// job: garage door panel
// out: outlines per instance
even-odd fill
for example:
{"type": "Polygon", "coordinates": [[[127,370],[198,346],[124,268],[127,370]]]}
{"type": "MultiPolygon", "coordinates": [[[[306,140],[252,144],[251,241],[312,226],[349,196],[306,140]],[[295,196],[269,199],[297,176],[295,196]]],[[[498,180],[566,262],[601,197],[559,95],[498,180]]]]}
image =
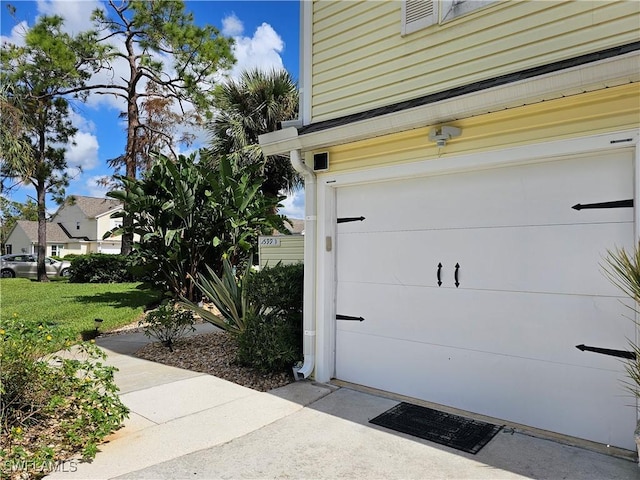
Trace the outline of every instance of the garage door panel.
{"type": "Polygon", "coordinates": [[[571,209],[573,205],[633,199],[633,151],[623,150],[485,170],[337,188],[337,217],[366,217],[362,222],[338,223],[336,239],[336,313],[364,318],[364,322],[337,320],[336,373],[337,378],[631,449],[634,412],[621,382],[626,375],[620,358],[575,349],[580,344],[607,349],[626,350],[635,333],[625,298],[605,277],[601,267],[609,249],[634,246],[634,208],[571,209]],[[442,264],[440,287],[437,282],[438,264],[442,264]],[[459,286],[454,284],[457,263],[459,286]]]}
{"type": "Polygon", "coordinates": [[[634,192],[632,171],[633,157],[629,151],[621,151],[614,154],[598,154],[561,161],[547,162],[423,178],[413,178],[370,184],[359,185],[338,190],[338,217],[366,217],[365,221],[338,225],[338,233],[483,227],[513,225],[545,225],[579,223],[624,222],[633,221],[633,210],[628,208],[616,209],[572,210],[572,205],[630,199],[634,192]]]}
{"type": "Polygon", "coordinates": [[[608,250],[614,246],[612,239],[629,239],[617,242],[617,247],[632,248],[633,223],[608,223],[596,225],[560,225],[545,227],[525,227],[474,229],[461,232],[457,230],[406,232],[364,233],[338,236],[338,249],[341,261],[337,265],[338,281],[386,283],[402,285],[437,286],[438,264],[442,264],[441,274],[442,288],[455,288],[455,265],[460,264],[459,274],[460,288],[531,292],[547,292],[588,295],[618,295],[620,291],[604,277],[601,266],[608,250]]]}
{"type": "MultiPolygon", "coordinates": [[[[630,312],[623,299],[615,297],[596,297],[567,295],[514,294],[509,292],[438,290],[431,287],[409,287],[373,284],[339,284],[338,295],[339,314],[365,318],[363,322],[343,320],[337,322],[337,337],[346,332],[362,336],[361,342],[367,342],[371,336],[422,343],[428,348],[435,345],[447,346],[459,350],[481,351],[499,356],[521,357],[565,364],[622,371],[619,358],[580,351],[574,347],[580,344],[613,349],[627,349],[627,338],[632,338],[634,333],[633,323],[627,318],[630,312]]],[[[343,364],[337,361],[337,376],[341,375],[343,364]]]]}
{"type": "Polygon", "coordinates": [[[422,344],[374,337],[367,342],[353,332],[344,332],[338,338],[338,351],[344,351],[342,342],[349,346],[350,366],[341,373],[341,379],[470,411],[609,444],[632,448],[635,413],[631,406],[633,399],[622,392],[620,382],[623,376],[612,375],[610,371],[549,363],[522,358],[503,359],[480,352],[455,350],[444,346],[425,349],[422,344]],[[364,373],[358,369],[357,365],[368,365],[364,373]],[[558,388],[560,382],[567,388],[558,388]]]}

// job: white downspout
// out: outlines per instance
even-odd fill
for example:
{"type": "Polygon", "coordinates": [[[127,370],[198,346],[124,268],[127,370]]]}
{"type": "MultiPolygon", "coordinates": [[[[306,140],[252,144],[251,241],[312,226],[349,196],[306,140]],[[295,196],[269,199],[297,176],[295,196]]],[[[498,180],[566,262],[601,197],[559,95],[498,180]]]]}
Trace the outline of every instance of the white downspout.
{"type": "Polygon", "coordinates": [[[291,150],[290,155],[290,162],[294,169],[304,177],[305,199],[304,268],[303,313],[303,357],[304,361],[302,367],[294,367],[294,376],[296,380],[307,378],[312,374],[315,366],[315,339],[316,335],[315,324],[316,299],[315,290],[316,260],[317,203],[316,196],[316,176],[312,169],[301,159],[301,150],[291,150]]]}

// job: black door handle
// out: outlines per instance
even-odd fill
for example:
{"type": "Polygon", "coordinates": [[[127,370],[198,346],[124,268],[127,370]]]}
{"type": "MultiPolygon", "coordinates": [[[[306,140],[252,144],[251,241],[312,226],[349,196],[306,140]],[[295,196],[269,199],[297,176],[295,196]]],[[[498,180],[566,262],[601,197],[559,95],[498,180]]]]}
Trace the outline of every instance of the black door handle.
{"type": "Polygon", "coordinates": [[[457,264],[456,262],[454,275],[455,283],[456,288],[458,288],[460,284],[459,281],[459,272],[460,266],[458,262],[457,264]]]}
{"type": "Polygon", "coordinates": [[[437,267],[437,280],[438,286],[440,286],[442,285],[441,276],[442,265],[440,262],[437,267]]]}

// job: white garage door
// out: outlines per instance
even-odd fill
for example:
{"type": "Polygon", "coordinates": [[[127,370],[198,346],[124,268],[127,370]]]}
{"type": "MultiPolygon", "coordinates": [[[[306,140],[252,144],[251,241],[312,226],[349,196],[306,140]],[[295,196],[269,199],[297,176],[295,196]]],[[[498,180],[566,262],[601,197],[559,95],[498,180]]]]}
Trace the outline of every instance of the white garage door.
{"type": "Polygon", "coordinates": [[[600,266],[608,249],[633,246],[633,208],[571,209],[573,205],[633,199],[633,157],[628,150],[495,169],[344,187],[337,190],[337,218],[365,216],[365,220],[337,224],[337,293],[336,378],[621,447],[633,448],[634,401],[623,388],[624,370],[620,358],[575,349],[578,344],[611,349],[626,349],[635,332],[618,290],[604,277],[600,266]]]}

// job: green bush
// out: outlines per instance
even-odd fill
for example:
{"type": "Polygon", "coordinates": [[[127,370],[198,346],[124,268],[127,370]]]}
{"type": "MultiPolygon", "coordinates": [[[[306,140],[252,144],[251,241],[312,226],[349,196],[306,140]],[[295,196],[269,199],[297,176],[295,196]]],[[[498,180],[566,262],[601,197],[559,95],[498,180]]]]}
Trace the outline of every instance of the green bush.
{"type": "Polygon", "coordinates": [[[257,305],[283,312],[302,315],[304,268],[302,263],[290,265],[277,264],[273,267],[265,268],[251,275],[247,283],[247,298],[250,305],[257,305]]]}
{"type": "Polygon", "coordinates": [[[245,331],[237,337],[238,350],[237,359],[240,364],[258,369],[265,372],[277,372],[285,370],[293,366],[301,357],[301,336],[297,322],[293,322],[287,316],[272,312],[259,315],[251,310],[245,317],[245,331]]]}
{"type": "Polygon", "coordinates": [[[195,320],[192,312],[187,310],[180,310],[172,303],[164,303],[155,310],[148,313],[144,319],[140,321],[140,325],[143,327],[145,336],[155,338],[172,351],[173,344],[187,333],[187,331],[195,331],[194,324],[195,320]]]}
{"type": "Polygon", "coordinates": [[[128,257],[120,255],[102,254],[95,253],[76,257],[71,262],[71,269],[69,281],[73,283],[117,283],[130,282],[135,281],[131,272],[131,261],[128,257]]]}
{"type": "Polygon", "coordinates": [[[279,371],[289,368],[302,358],[302,321],[303,299],[303,264],[295,265],[278,265],[250,275],[246,289],[248,303],[252,307],[245,319],[245,330],[238,335],[238,362],[265,371],[279,371]]]}
{"type": "Polygon", "coordinates": [[[83,343],[73,346],[63,339],[55,327],[27,322],[12,317],[0,330],[0,357],[2,361],[0,372],[0,410],[1,416],[0,455],[5,469],[20,469],[23,478],[37,478],[55,468],[57,463],[79,452],[86,459],[94,458],[99,441],[119,427],[128,414],[128,409],[120,401],[114,379],[115,368],[104,365],[105,354],[94,343],[83,343]],[[50,351],[64,349],[62,354],[49,354],[50,351]]]}

